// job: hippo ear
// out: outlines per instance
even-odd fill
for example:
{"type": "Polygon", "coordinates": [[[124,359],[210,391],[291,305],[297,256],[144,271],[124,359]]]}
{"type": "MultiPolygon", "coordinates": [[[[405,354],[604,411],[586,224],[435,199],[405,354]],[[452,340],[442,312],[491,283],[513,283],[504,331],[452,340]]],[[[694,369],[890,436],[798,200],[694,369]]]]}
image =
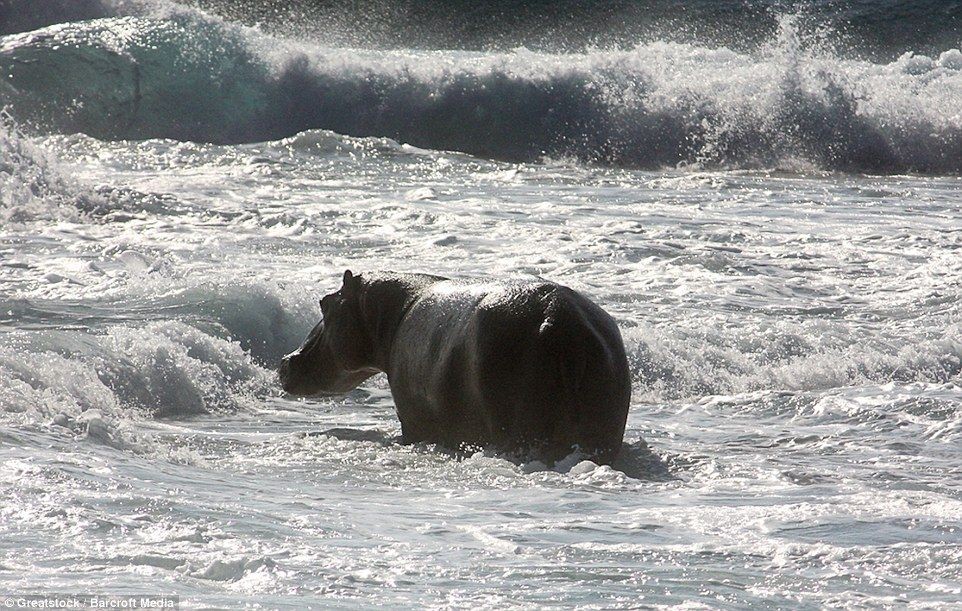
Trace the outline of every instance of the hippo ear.
{"type": "Polygon", "coordinates": [[[342,281],[346,292],[351,293],[358,289],[360,284],[360,276],[354,276],[350,270],[345,270],[342,281]]]}

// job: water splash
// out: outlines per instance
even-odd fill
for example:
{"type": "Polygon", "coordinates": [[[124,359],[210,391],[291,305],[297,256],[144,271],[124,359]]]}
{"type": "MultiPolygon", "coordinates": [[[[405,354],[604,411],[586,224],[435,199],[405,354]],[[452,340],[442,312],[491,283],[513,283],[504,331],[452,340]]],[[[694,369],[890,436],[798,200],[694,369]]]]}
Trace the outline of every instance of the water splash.
{"type": "Polygon", "coordinates": [[[906,55],[890,65],[839,59],[824,42],[802,40],[795,17],[782,17],[774,41],[754,55],[659,41],[628,50],[556,55],[520,50],[510,53],[356,51],[273,40],[257,32],[189,14],[176,14],[164,19],[126,17],[59,26],[6,39],[0,51],[8,102],[18,119],[45,130],[83,131],[102,138],[167,138],[212,142],[262,141],[318,128],[353,136],[386,137],[423,148],[458,151],[498,159],[520,161],[553,157],[630,167],[815,168],[848,172],[958,174],[962,171],[962,117],[951,110],[962,89],[957,51],[946,51],[937,59],[906,55]],[[33,62],[29,73],[18,68],[28,57],[33,62]]]}

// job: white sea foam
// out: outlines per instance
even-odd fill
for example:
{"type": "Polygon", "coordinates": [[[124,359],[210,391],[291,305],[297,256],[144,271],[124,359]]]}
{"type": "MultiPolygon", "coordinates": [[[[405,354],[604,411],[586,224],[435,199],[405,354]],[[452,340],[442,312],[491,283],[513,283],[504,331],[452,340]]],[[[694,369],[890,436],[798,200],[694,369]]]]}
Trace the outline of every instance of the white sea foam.
{"type": "Polygon", "coordinates": [[[699,129],[697,168],[636,172],[563,155],[528,163],[511,163],[407,145],[382,135],[361,138],[315,129],[271,141],[226,146],[159,139],[108,142],[84,135],[24,136],[8,125],[0,133],[0,492],[0,571],[15,591],[170,591],[190,605],[453,607],[812,606],[952,605],[962,587],[962,526],[958,521],[962,383],[960,179],[818,173],[821,140],[790,128],[803,117],[861,139],[860,121],[877,122],[906,160],[953,151],[959,51],[880,64],[838,58],[800,45],[788,21],[780,39],[754,55],[663,42],[567,57],[524,51],[490,54],[352,51],[293,45],[305,77],[336,76],[353,88],[368,74],[415,109],[426,86],[446,96],[466,82],[468,103],[481,99],[474,85],[544,93],[590,73],[626,121],[658,111],[699,129]],[[455,276],[543,276],[585,292],[617,318],[629,352],[634,386],[626,448],[614,466],[599,466],[576,454],[554,465],[491,451],[402,445],[387,382],[381,375],[345,397],[294,400],[278,390],[272,369],[317,321],[317,298],[337,287],[344,269],[431,272],[455,276]],[[760,142],[764,161],[791,171],[717,170],[760,142]],[[854,109],[832,91],[860,93],[854,109]]]}
{"type": "MultiPolygon", "coordinates": [[[[960,174],[962,115],[951,110],[962,94],[958,49],[946,50],[937,57],[908,53],[888,64],[841,58],[827,50],[828,45],[803,40],[794,16],[782,16],[777,37],[753,54],[670,42],[650,42],[625,50],[592,50],[576,54],[546,54],[520,49],[510,53],[379,51],[333,48],[305,42],[282,41],[192,11],[164,11],[64,25],[6,38],[0,51],[8,103],[20,121],[111,138],[169,138],[207,142],[251,142],[289,136],[294,147],[306,145],[298,133],[313,128],[378,139],[366,142],[370,154],[386,146],[408,153],[425,149],[453,150],[496,159],[531,161],[545,156],[640,168],[676,167],[816,169],[878,173],[960,174]],[[388,138],[414,146],[400,149],[388,138]],[[31,72],[20,70],[29,57],[31,72]]],[[[311,148],[356,146],[360,142],[313,138],[311,148]]]]}

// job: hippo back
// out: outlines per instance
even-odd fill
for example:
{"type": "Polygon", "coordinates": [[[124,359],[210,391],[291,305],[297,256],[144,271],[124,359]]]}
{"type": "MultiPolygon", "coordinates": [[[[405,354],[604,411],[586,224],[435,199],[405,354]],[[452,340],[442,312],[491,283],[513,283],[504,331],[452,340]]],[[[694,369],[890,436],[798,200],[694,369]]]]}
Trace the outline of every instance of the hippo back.
{"type": "Polygon", "coordinates": [[[388,375],[405,435],[454,445],[468,443],[537,448],[552,458],[561,458],[577,446],[608,463],[621,446],[630,395],[630,384],[627,361],[617,324],[601,308],[571,289],[549,282],[475,283],[441,281],[428,285],[406,311],[394,341],[388,375]]]}

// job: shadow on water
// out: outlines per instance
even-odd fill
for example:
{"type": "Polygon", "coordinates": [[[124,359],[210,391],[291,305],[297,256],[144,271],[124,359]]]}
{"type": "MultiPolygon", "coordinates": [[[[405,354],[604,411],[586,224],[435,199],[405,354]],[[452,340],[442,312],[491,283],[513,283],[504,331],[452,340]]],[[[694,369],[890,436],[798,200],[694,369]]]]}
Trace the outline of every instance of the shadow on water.
{"type": "Polygon", "coordinates": [[[630,443],[623,443],[621,452],[612,465],[613,470],[620,471],[630,478],[648,481],[666,481],[676,479],[665,460],[653,451],[644,440],[639,439],[630,443]]]}
{"type": "MultiPolygon", "coordinates": [[[[468,447],[452,448],[434,444],[405,444],[400,436],[390,434],[374,429],[356,429],[339,427],[321,431],[304,433],[304,437],[325,436],[340,440],[375,443],[383,447],[407,445],[417,450],[445,456],[457,461],[465,460],[476,454],[480,449],[473,446],[468,447]]],[[[643,481],[666,481],[676,479],[665,460],[653,451],[644,440],[639,439],[629,443],[624,443],[618,457],[610,467],[615,470],[623,473],[630,478],[643,481]]],[[[505,460],[528,471],[540,461],[534,456],[500,452],[488,450],[484,454],[505,460]]],[[[566,473],[583,459],[579,456],[573,455],[537,470],[551,470],[561,473],[566,473]]]]}

